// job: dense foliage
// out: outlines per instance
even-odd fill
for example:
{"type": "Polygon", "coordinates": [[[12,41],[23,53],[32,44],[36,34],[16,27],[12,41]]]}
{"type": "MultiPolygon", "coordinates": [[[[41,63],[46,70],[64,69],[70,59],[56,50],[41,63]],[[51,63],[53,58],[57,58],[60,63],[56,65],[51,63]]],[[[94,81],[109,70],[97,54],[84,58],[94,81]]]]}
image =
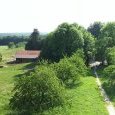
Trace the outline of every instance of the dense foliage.
{"type": "Polygon", "coordinates": [[[70,63],[68,59],[67,58],[63,58],[65,59],[60,60],[60,62],[54,65],[55,70],[57,74],[57,77],[64,83],[66,87],[69,87],[74,86],[74,85],[79,83],[80,81],[80,76],[78,72],[77,73],[76,68],[74,64],[70,63]]]}
{"type": "Polygon", "coordinates": [[[66,100],[66,93],[65,88],[71,88],[74,86],[76,86],[81,82],[80,79],[81,76],[86,76],[87,68],[84,63],[84,55],[82,50],[79,50],[70,57],[65,57],[62,59],[57,63],[56,62],[54,63],[49,64],[47,61],[40,61],[38,64],[38,66],[36,66],[33,72],[28,73],[24,76],[20,77],[18,81],[16,83],[14,90],[14,94],[10,101],[10,105],[13,109],[26,110],[36,110],[40,111],[46,109],[50,108],[48,107],[53,107],[59,105],[63,105],[66,100]]]}
{"type": "Polygon", "coordinates": [[[115,96],[115,91],[114,93],[115,89],[115,65],[111,65],[105,68],[103,73],[106,78],[106,82],[103,83],[103,85],[108,93],[110,94],[108,95],[115,96]]]}
{"type": "Polygon", "coordinates": [[[8,44],[8,48],[15,48],[16,47],[14,43],[15,42],[11,42],[8,44]]]}
{"type": "Polygon", "coordinates": [[[68,57],[68,61],[72,64],[75,65],[76,69],[75,71],[81,76],[86,76],[88,71],[88,69],[85,64],[84,58],[84,54],[83,51],[80,50],[76,51],[69,59],[68,57]]]}
{"type": "Polygon", "coordinates": [[[10,101],[10,105],[13,109],[26,110],[34,110],[41,111],[45,109],[49,109],[47,108],[52,107],[59,105],[63,105],[65,98],[65,92],[64,88],[56,76],[55,72],[50,68],[44,66],[40,66],[42,67],[38,67],[32,74],[31,72],[29,76],[23,76],[20,78],[19,79],[14,89],[14,95],[11,99],[10,101]]]}
{"type": "Polygon", "coordinates": [[[60,25],[59,25],[57,29],[53,32],[52,32],[46,37],[46,41],[45,39],[43,43],[42,53],[42,57],[48,59],[55,61],[59,61],[60,59],[64,57],[64,55],[70,56],[76,51],[79,49],[83,49],[84,50],[87,63],[88,63],[90,59],[92,59],[93,54],[94,56],[94,51],[95,41],[93,37],[92,37],[90,33],[89,33],[82,27],[76,24],[72,24],[64,23],[60,25]]]}
{"type": "Polygon", "coordinates": [[[41,50],[42,41],[40,37],[39,31],[36,29],[35,28],[32,34],[31,34],[29,39],[25,47],[26,50],[41,50]]]}
{"type": "Polygon", "coordinates": [[[84,41],[84,45],[82,49],[83,49],[85,57],[85,61],[87,65],[93,60],[94,60],[95,54],[95,39],[85,28],[78,25],[79,24],[74,23],[74,24],[71,25],[74,26],[76,28],[82,33],[84,41]]]}
{"type": "Polygon", "coordinates": [[[111,48],[108,48],[106,51],[106,58],[109,65],[115,65],[115,46],[111,48]]]}
{"type": "Polygon", "coordinates": [[[58,27],[55,31],[51,33],[47,36],[46,41],[43,42],[45,42],[43,46],[44,46],[43,49],[42,53],[43,57],[45,57],[52,60],[56,61],[60,61],[58,60],[61,59],[64,55],[68,55],[69,56],[78,48],[82,48],[84,43],[83,37],[79,30],[78,30],[74,27],[73,27],[70,25],[66,23],[64,23],[59,26],[58,27]]]}
{"type": "Polygon", "coordinates": [[[96,41],[96,47],[97,51],[96,58],[101,61],[102,61],[103,63],[106,58],[106,54],[105,56],[106,53],[106,49],[111,47],[115,46],[115,22],[113,22],[105,24],[101,30],[101,33],[99,37],[99,40],[96,41]]]}
{"type": "Polygon", "coordinates": [[[16,44],[20,42],[27,42],[28,38],[28,36],[2,36],[4,37],[0,37],[0,45],[7,45],[11,42],[14,42],[16,44]]]}
{"type": "Polygon", "coordinates": [[[101,33],[101,28],[102,30],[103,24],[100,22],[95,22],[89,26],[87,30],[96,38],[98,39],[101,33]]]}
{"type": "Polygon", "coordinates": [[[72,55],[72,56],[68,58],[69,57],[65,57],[58,62],[60,63],[57,63],[51,64],[51,68],[52,66],[57,74],[57,77],[64,83],[66,87],[71,87],[76,85],[80,83],[80,76],[86,76],[87,72],[87,67],[85,65],[84,61],[82,57],[84,57],[83,54],[83,52],[79,50],[77,52],[72,55]]]}

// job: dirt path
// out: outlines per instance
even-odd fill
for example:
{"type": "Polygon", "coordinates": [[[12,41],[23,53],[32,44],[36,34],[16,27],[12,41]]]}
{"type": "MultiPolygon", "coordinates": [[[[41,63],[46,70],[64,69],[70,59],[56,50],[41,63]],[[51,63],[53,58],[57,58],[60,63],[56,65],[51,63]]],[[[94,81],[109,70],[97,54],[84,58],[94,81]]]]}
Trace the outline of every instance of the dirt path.
{"type": "Polygon", "coordinates": [[[104,100],[107,104],[107,109],[109,113],[109,115],[115,115],[115,109],[113,105],[108,96],[103,88],[99,79],[99,77],[96,71],[96,68],[94,66],[94,73],[96,77],[96,81],[101,93],[101,94],[104,98],[104,100]]]}

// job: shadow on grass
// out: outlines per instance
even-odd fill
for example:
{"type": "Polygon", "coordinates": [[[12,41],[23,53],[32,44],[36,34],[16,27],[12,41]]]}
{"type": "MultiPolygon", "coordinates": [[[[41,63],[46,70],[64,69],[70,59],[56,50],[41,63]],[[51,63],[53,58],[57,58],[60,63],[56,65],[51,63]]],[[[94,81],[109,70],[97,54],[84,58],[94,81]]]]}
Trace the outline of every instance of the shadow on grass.
{"type": "Polygon", "coordinates": [[[69,89],[74,89],[82,85],[84,83],[80,82],[75,84],[70,84],[67,86],[65,87],[69,89]]]}
{"type": "Polygon", "coordinates": [[[36,64],[37,63],[34,62],[30,63],[26,65],[21,69],[24,69],[30,70],[34,68],[35,68],[36,64]]]}
{"type": "Polygon", "coordinates": [[[13,111],[13,110],[6,114],[7,115],[32,115],[34,113],[31,111],[24,110],[22,111],[13,111]]]}
{"type": "Polygon", "coordinates": [[[103,85],[102,85],[108,95],[111,100],[114,100],[115,103],[115,84],[114,86],[110,86],[109,83],[105,82],[104,81],[103,85]]]}

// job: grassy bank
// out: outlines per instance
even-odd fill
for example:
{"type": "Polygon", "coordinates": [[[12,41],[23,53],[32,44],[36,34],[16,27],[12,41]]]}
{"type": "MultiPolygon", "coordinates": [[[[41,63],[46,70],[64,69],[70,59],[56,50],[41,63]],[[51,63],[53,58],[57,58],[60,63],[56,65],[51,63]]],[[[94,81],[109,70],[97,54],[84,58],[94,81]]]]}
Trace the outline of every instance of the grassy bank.
{"type": "Polygon", "coordinates": [[[104,76],[103,72],[104,68],[105,68],[107,67],[103,67],[99,69],[98,72],[98,73],[100,77],[100,79],[102,83],[103,87],[105,90],[107,94],[113,103],[114,107],[115,105],[115,92],[112,91],[111,93],[111,87],[108,86],[108,79],[109,81],[108,76],[104,76]]]}

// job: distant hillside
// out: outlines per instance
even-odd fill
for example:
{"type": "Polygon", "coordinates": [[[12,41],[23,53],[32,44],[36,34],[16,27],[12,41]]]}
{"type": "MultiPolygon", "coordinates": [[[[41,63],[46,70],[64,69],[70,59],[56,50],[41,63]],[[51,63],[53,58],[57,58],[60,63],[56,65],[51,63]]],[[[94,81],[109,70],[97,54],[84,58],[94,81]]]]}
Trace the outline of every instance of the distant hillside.
{"type": "Polygon", "coordinates": [[[0,33],[1,38],[2,37],[9,36],[28,36],[32,33],[0,33]]]}
{"type": "MultiPolygon", "coordinates": [[[[31,33],[29,32],[25,33],[0,33],[0,37],[11,36],[30,36],[31,33]]],[[[48,34],[44,32],[43,34],[42,32],[39,34],[44,35],[48,34]]]]}

